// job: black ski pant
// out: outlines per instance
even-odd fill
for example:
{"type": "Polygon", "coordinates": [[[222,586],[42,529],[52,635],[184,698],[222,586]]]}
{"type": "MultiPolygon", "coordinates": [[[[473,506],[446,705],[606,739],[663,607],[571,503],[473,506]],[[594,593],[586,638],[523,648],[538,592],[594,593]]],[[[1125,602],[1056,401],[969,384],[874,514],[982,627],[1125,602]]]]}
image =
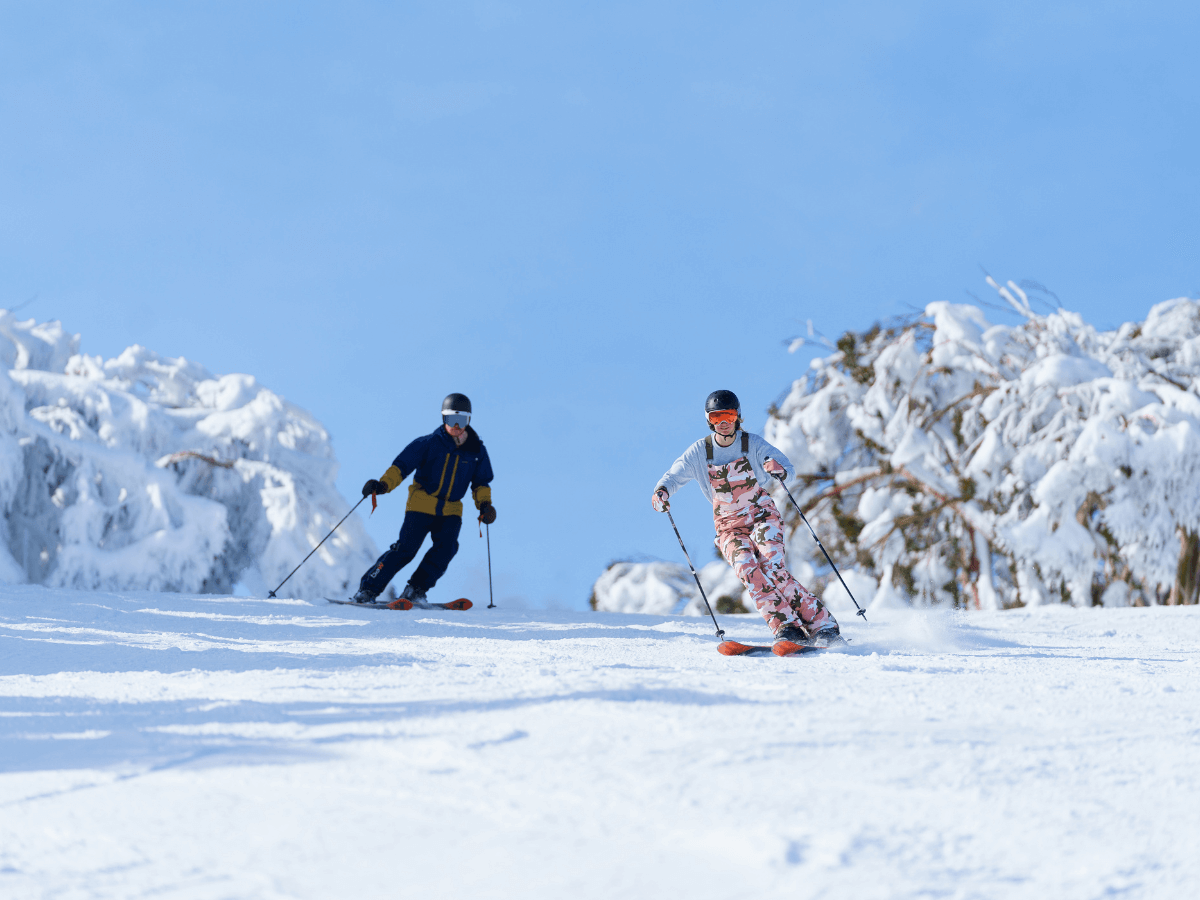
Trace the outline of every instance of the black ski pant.
{"type": "Polygon", "coordinates": [[[395,574],[415,557],[427,534],[432,538],[432,545],[408,580],[414,587],[424,591],[431,589],[442,576],[459,548],[458,539],[462,523],[462,517],[450,515],[440,516],[412,511],[407,511],[397,541],[390,546],[360,580],[360,589],[377,595],[382,593],[395,574]]]}

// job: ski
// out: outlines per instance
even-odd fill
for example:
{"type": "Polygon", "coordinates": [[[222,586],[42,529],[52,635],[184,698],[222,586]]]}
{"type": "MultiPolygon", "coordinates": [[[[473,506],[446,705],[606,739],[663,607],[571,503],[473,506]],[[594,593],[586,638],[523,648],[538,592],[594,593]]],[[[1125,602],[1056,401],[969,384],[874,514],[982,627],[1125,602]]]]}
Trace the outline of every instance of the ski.
{"type": "MultiPolygon", "coordinates": [[[[377,601],[365,603],[357,603],[351,600],[338,600],[330,598],[325,598],[328,602],[343,605],[366,608],[404,610],[409,610],[413,608],[412,602],[402,598],[386,603],[377,601]]],[[[465,610],[472,608],[473,604],[469,599],[461,598],[447,603],[425,603],[418,607],[422,609],[465,610]]]]}
{"type": "Polygon", "coordinates": [[[427,608],[432,608],[450,610],[457,610],[464,611],[472,608],[473,604],[469,599],[464,598],[460,598],[446,603],[425,603],[417,607],[422,609],[427,608]]]}
{"type": "Polygon", "coordinates": [[[792,656],[818,650],[823,648],[811,645],[799,644],[789,641],[780,641],[773,645],[749,645],[729,640],[720,643],[717,649],[722,655],[731,656],[792,656]]]}
{"type": "Polygon", "coordinates": [[[729,640],[725,640],[718,645],[718,652],[727,656],[758,656],[773,655],[782,657],[800,655],[804,653],[845,645],[845,639],[840,637],[831,643],[804,644],[786,640],[777,641],[772,645],[749,645],[729,640]]]}

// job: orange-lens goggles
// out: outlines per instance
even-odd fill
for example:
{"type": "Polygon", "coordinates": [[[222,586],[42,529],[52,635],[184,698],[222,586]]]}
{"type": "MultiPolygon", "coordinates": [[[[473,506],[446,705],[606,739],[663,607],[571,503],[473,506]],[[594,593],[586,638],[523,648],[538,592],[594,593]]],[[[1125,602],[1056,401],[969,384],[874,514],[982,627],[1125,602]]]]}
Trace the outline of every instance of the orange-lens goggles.
{"type": "Polygon", "coordinates": [[[708,413],[707,418],[710,424],[715,424],[723,422],[736,422],[739,416],[738,410],[720,410],[708,413]]]}

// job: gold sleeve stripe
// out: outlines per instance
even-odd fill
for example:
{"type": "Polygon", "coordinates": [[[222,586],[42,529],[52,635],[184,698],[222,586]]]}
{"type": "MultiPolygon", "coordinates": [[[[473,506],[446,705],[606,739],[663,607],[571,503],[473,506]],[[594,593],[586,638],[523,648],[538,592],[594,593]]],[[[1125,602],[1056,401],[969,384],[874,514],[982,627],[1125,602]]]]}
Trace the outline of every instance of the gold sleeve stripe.
{"type": "Polygon", "coordinates": [[[399,469],[394,464],[385,472],[381,479],[387,486],[389,492],[396,489],[403,480],[399,469]]]}
{"type": "Polygon", "coordinates": [[[475,488],[473,492],[473,497],[477,508],[481,508],[482,504],[491,502],[491,490],[489,485],[483,485],[475,488]]]}

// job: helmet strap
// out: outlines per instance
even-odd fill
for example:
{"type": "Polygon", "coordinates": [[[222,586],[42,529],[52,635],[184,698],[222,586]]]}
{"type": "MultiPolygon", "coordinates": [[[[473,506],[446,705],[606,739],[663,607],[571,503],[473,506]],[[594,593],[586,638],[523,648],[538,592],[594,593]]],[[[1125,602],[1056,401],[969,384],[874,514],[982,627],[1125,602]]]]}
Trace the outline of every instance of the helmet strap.
{"type": "MultiPolygon", "coordinates": [[[[736,435],[741,428],[743,423],[743,418],[739,415],[739,416],[735,423],[735,429],[729,436],[731,438],[736,435]]],[[[725,437],[716,432],[715,424],[709,423],[710,430],[719,437],[725,437]]]]}

